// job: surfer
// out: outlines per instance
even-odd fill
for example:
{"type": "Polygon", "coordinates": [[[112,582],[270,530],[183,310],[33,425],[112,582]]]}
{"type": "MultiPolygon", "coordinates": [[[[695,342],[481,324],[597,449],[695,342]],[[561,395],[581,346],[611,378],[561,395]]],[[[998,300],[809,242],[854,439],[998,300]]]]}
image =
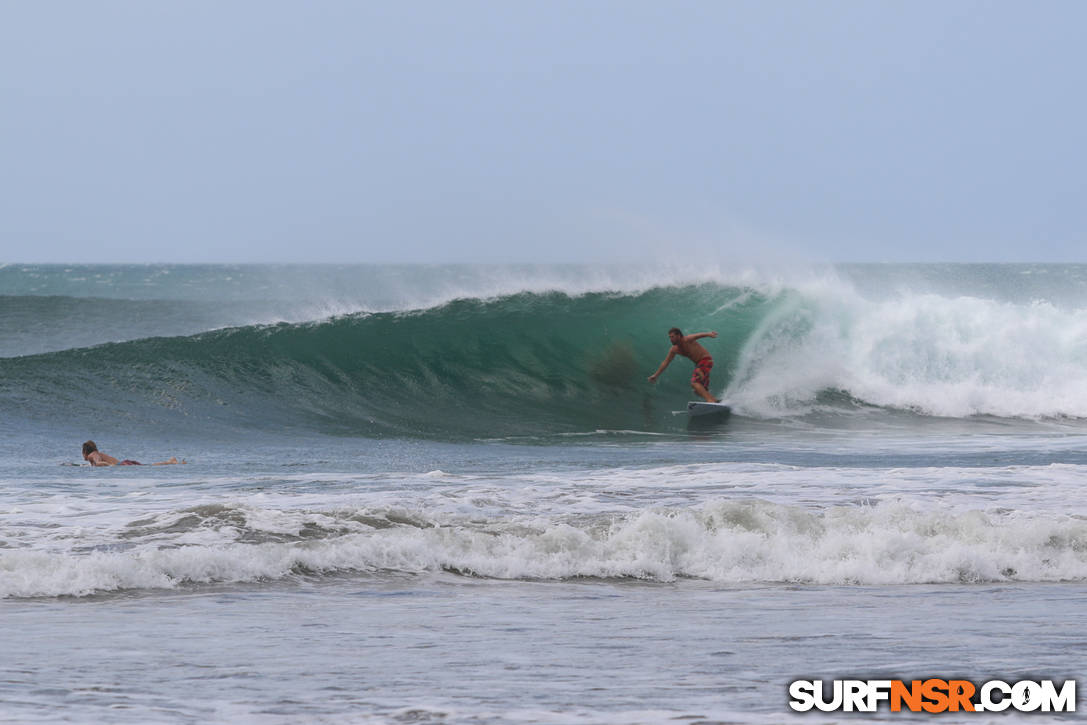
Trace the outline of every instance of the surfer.
{"type": "Polygon", "coordinates": [[[692,360],[696,366],[691,378],[691,385],[695,392],[708,402],[715,403],[720,402],[708,392],[709,377],[713,364],[712,358],[704,347],[696,340],[706,337],[716,338],[719,334],[715,331],[698,333],[684,336],[680,329],[674,327],[667,332],[672,346],[666,357],[656,372],[648,377],[649,383],[655,383],[657,379],[678,353],[692,360]]]}
{"type": "MultiPolygon", "coordinates": [[[[98,450],[97,446],[93,440],[88,440],[83,444],[82,449],[83,458],[89,462],[91,466],[139,465],[144,465],[136,461],[128,459],[123,460],[119,460],[98,450]]],[[[185,460],[179,461],[176,457],[172,457],[168,460],[151,464],[149,465],[157,465],[186,464],[185,460]]]]}

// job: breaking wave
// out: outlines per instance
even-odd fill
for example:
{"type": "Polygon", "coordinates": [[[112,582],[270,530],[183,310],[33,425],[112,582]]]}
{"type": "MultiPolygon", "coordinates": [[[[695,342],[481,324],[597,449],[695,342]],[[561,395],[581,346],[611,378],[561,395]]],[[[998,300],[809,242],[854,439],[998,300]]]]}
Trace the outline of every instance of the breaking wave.
{"type": "MultiPolygon", "coordinates": [[[[706,343],[716,360],[710,387],[743,416],[773,418],[856,411],[897,411],[943,417],[1087,418],[1087,306],[1071,301],[1014,296],[888,286],[878,292],[834,276],[821,281],[789,285],[703,283],[625,291],[526,291],[489,297],[462,297],[419,309],[355,312],[310,321],[243,325],[189,334],[157,336],[0,359],[0,424],[108,419],[169,430],[188,425],[311,431],[364,436],[486,437],[575,432],[600,429],[654,431],[675,428],[671,414],[688,396],[689,363],[679,359],[654,388],[645,381],[667,352],[666,330],[676,324],[688,331],[717,330],[721,336],[706,343]]],[[[207,303],[184,316],[165,302],[101,300],[113,312],[149,316],[132,327],[149,332],[170,318],[176,327],[198,326],[213,316],[207,303]]],[[[74,309],[71,300],[48,297],[28,306],[59,319],[74,309]]]]}
{"type": "Polygon", "coordinates": [[[404,509],[279,510],[236,504],[216,504],[158,513],[109,533],[109,539],[66,543],[66,550],[0,550],[0,597],[76,596],[131,589],[156,589],[205,584],[255,582],[347,573],[364,576],[419,575],[441,572],[494,579],[566,580],[575,578],[634,579],[663,582],[687,578],[723,583],[789,583],[835,585],[1080,581],[1087,579],[1087,519],[1046,513],[948,512],[925,510],[904,501],[816,510],[751,499],[710,501],[696,506],[655,508],[617,514],[482,518],[404,509]]]}

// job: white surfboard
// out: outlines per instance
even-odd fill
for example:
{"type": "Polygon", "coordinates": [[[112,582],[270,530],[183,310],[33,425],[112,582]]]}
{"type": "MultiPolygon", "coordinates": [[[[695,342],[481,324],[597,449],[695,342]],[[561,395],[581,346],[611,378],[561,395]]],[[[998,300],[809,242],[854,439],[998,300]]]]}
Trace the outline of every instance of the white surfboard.
{"type": "Polygon", "coordinates": [[[704,401],[692,401],[687,404],[687,411],[690,416],[721,415],[728,415],[731,411],[731,407],[723,403],[712,403],[704,401]]]}

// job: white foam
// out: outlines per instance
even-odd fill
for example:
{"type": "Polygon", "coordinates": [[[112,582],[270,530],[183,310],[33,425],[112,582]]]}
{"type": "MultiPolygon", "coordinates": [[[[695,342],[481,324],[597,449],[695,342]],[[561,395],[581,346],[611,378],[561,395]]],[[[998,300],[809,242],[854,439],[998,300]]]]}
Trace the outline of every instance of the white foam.
{"type": "Polygon", "coordinates": [[[13,492],[0,517],[0,597],[52,596],[218,582],[254,582],[322,572],[425,574],[448,570],[491,578],[560,580],[575,577],[631,577],[664,582],[690,577],[725,583],[902,584],[987,581],[1087,580],[1087,493],[1082,485],[1087,466],[1069,465],[982,467],[835,468],[724,462],[642,467],[528,471],[516,474],[442,473],[301,474],[279,477],[277,488],[243,492],[236,477],[199,481],[201,486],[146,486],[134,491],[126,475],[104,480],[93,490],[44,496],[38,487],[13,492]]]}
{"type": "Polygon", "coordinates": [[[86,595],[95,592],[221,582],[233,583],[281,579],[301,572],[422,573],[452,571],[489,578],[559,580],[577,577],[627,577],[664,582],[691,577],[724,583],[789,582],[816,584],[893,584],[1087,580],[1087,518],[1063,514],[969,510],[952,512],[903,499],[880,504],[812,508],[755,500],[716,500],[694,506],[649,508],[621,514],[481,517],[426,511],[360,509],[308,512],[237,508],[204,511],[204,521],[175,532],[179,517],[161,516],[147,531],[90,551],[70,544],[65,550],[0,549],[0,597],[86,595]]]}
{"type": "Polygon", "coordinates": [[[961,417],[982,414],[1010,417],[1087,417],[1087,309],[1062,308],[1048,302],[1012,303],[979,298],[903,293],[881,301],[864,298],[847,285],[830,285],[820,292],[813,288],[792,298],[764,321],[742,350],[737,372],[724,395],[740,414],[774,416],[811,411],[821,391],[839,389],[871,405],[912,409],[936,416],[961,417]]]}

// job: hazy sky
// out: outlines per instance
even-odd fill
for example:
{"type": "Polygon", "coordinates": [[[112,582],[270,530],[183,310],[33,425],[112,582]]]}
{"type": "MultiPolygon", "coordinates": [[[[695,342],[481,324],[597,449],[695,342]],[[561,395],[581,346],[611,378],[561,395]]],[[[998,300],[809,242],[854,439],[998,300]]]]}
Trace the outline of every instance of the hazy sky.
{"type": "Polygon", "coordinates": [[[251,261],[314,262],[721,261],[770,257],[824,261],[1086,261],[1087,2],[672,1],[307,2],[0,1],[0,261],[221,262],[251,261]]]}

